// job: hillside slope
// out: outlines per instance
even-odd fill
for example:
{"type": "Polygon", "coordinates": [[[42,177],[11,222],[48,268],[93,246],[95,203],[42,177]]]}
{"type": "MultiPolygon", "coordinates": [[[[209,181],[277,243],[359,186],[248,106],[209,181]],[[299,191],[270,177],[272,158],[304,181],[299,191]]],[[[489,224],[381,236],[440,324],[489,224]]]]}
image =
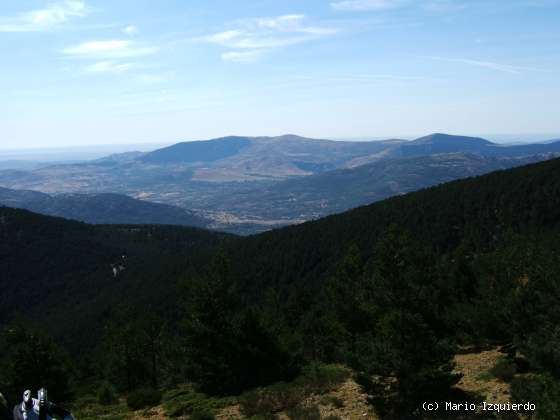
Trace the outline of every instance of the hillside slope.
{"type": "Polygon", "coordinates": [[[188,210],[173,206],[139,200],[123,195],[106,193],[102,194],[70,194],[50,195],[33,191],[15,190],[0,188],[0,204],[9,207],[20,208],[46,215],[66,218],[93,224],[159,224],[201,227],[207,227],[211,222],[188,210]]]}
{"type": "Polygon", "coordinates": [[[186,264],[185,259],[221,244],[228,236],[199,229],[173,226],[95,226],[67,220],[39,215],[23,210],[0,207],[0,291],[0,326],[18,315],[33,322],[39,322],[65,343],[75,348],[95,340],[99,328],[98,324],[106,312],[124,302],[129,305],[148,304],[156,305],[163,301],[173,299],[175,280],[170,274],[175,267],[186,264]],[[123,265],[125,269],[115,277],[112,266],[123,265]]]}
{"type": "Polygon", "coordinates": [[[447,252],[464,243],[475,249],[484,249],[508,231],[524,231],[528,229],[554,229],[560,226],[560,158],[548,161],[448,183],[379,202],[318,220],[247,238],[232,250],[232,261],[239,262],[238,270],[242,273],[247,285],[256,285],[262,290],[264,284],[291,284],[295,282],[318,285],[325,278],[351,245],[355,244],[368,255],[372,252],[379,237],[393,223],[410,232],[415,237],[429,242],[439,252],[447,252]],[[250,259],[252,264],[245,264],[250,259]]]}

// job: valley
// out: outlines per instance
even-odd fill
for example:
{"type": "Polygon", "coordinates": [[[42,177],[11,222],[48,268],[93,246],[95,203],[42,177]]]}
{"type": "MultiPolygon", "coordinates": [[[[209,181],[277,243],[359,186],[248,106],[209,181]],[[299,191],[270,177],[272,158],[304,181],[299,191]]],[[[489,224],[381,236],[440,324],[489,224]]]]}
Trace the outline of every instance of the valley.
{"type": "MultiPolygon", "coordinates": [[[[412,141],[396,140],[351,142],[309,139],[292,135],[276,137],[229,137],[205,141],[184,142],[150,152],[128,152],[81,163],[52,165],[32,170],[0,170],[0,186],[14,190],[30,190],[57,196],[62,200],[65,194],[73,194],[74,201],[101,194],[120,194],[139,200],[181,208],[198,220],[193,225],[242,234],[252,234],[283,226],[296,224],[341,212],[387,198],[454,180],[549,159],[560,154],[560,142],[552,141],[536,144],[502,146],[480,138],[435,134],[412,141]]],[[[95,218],[84,217],[63,207],[56,211],[35,202],[21,207],[48,214],[97,223],[95,218]]],[[[130,221],[185,224],[185,218],[131,218],[102,218],[102,223],[120,223],[130,221]]],[[[0,204],[8,204],[0,198],[0,204]]]]}

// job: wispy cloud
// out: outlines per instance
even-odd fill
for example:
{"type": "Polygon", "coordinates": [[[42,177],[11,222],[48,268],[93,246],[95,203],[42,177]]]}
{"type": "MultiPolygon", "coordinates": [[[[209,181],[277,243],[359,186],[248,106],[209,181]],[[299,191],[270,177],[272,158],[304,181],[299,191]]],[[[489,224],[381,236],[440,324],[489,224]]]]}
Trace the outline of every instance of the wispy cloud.
{"type": "Polygon", "coordinates": [[[154,47],[144,46],[140,46],[128,40],[108,40],[106,41],[93,41],[87,42],[71,47],[67,48],[62,51],[65,55],[79,58],[94,59],[119,59],[143,56],[154,54],[158,49],[154,47]]]}
{"type": "Polygon", "coordinates": [[[123,28],[122,27],[122,32],[127,35],[132,36],[137,34],[138,32],[139,31],[137,26],[133,25],[130,25],[123,28]]]}
{"type": "Polygon", "coordinates": [[[461,10],[466,8],[470,4],[462,0],[426,0],[422,1],[416,0],[338,0],[330,3],[332,8],[336,10],[353,12],[380,11],[400,8],[405,6],[421,8],[428,11],[435,12],[452,12],[461,10]]]}
{"type": "Polygon", "coordinates": [[[148,84],[158,84],[163,82],[166,81],[166,77],[162,75],[150,74],[143,74],[136,76],[136,80],[143,83],[148,84]]]}
{"type": "Polygon", "coordinates": [[[541,72],[544,70],[535,68],[518,66],[493,62],[476,60],[463,58],[452,58],[433,56],[426,56],[423,58],[440,61],[462,64],[470,66],[480,67],[485,68],[496,71],[512,74],[521,74],[525,71],[532,71],[541,72]]]}
{"type": "Polygon", "coordinates": [[[113,73],[118,74],[126,72],[138,66],[134,63],[116,63],[112,61],[101,61],[94,64],[87,66],[85,70],[90,73],[113,73]]]}
{"type": "Polygon", "coordinates": [[[402,6],[408,2],[408,0],[345,0],[343,1],[337,1],[331,3],[331,7],[336,10],[345,11],[376,11],[396,8],[402,6]]]}
{"type": "Polygon", "coordinates": [[[244,62],[251,62],[257,59],[263,54],[263,50],[253,50],[249,51],[234,51],[223,53],[221,57],[223,61],[244,62]]]}
{"type": "Polygon", "coordinates": [[[52,3],[45,8],[28,11],[12,17],[0,17],[0,32],[34,32],[51,30],[67,22],[72,18],[85,17],[90,13],[90,9],[83,1],[75,0],[67,0],[53,3],[52,3]]]}
{"type": "Polygon", "coordinates": [[[235,22],[231,29],[196,38],[195,41],[219,45],[229,49],[234,49],[238,51],[231,51],[222,54],[223,60],[236,61],[254,61],[264,50],[290,46],[316,40],[337,33],[337,29],[329,27],[316,26],[308,24],[304,15],[294,14],[275,17],[248,19],[235,22]],[[249,51],[239,51],[240,50],[251,50],[249,51]]]}

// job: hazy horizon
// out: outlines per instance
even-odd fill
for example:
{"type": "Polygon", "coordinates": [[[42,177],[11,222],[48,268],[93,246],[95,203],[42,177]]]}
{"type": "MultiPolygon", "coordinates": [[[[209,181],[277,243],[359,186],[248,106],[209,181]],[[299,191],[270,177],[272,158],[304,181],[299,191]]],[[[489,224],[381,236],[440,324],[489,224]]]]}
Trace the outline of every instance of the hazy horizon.
{"type": "Polygon", "coordinates": [[[0,6],[0,46],[5,53],[0,74],[2,125],[1,149],[128,143],[135,144],[221,137],[233,133],[254,136],[291,132],[313,138],[363,138],[374,132],[376,137],[406,137],[413,133],[448,132],[469,135],[476,133],[560,133],[556,102],[560,92],[557,76],[560,69],[560,57],[558,53],[560,0],[320,0],[271,2],[251,0],[214,2],[169,0],[160,3],[147,0],[5,0],[0,6]]]}
{"type": "MultiPolygon", "coordinates": [[[[34,147],[26,148],[5,149],[0,146],[0,161],[28,161],[51,162],[81,161],[98,159],[113,154],[138,151],[143,152],[148,152],[184,141],[210,140],[212,139],[197,139],[193,140],[180,140],[157,143],[113,144],[84,145],[70,146],[55,146],[38,148],[34,147]]],[[[472,137],[481,137],[499,144],[534,143],[560,139],[560,134],[522,134],[518,135],[512,134],[473,134],[472,137]]],[[[371,136],[369,137],[325,138],[325,140],[346,141],[381,141],[395,137],[381,137],[371,136]]],[[[402,136],[398,138],[404,140],[410,140],[433,133],[427,133],[419,135],[402,136]]]]}

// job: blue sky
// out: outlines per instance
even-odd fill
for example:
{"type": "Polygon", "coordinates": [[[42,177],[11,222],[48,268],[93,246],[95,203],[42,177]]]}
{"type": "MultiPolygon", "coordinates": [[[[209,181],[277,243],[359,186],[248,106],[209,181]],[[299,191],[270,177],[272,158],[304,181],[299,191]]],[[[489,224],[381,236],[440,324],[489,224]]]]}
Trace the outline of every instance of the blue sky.
{"type": "Polygon", "coordinates": [[[266,135],[293,133],[320,138],[385,137],[412,136],[438,131],[466,134],[495,133],[560,133],[559,105],[560,89],[560,0],[101,0],[1,0],[0,5],[0,76],[1,148],[72,146],[97,144],[160,143],[233,134],[266,135]]]}

